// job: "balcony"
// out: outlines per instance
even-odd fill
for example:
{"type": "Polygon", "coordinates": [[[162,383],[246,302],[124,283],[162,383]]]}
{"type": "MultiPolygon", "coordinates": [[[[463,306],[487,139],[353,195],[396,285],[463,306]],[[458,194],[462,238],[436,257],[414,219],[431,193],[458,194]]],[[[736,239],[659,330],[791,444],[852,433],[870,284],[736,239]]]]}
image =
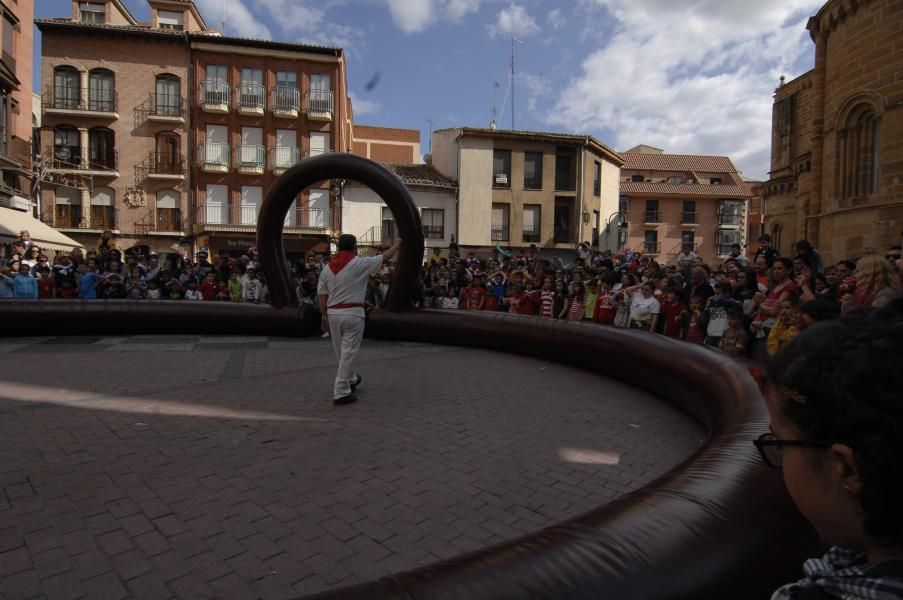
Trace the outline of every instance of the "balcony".
{"type": "Polygon", "coordinates": [[[185,179],[185,167],[184,156],[179,153],[157,152],[149,155],[147,179],[160,180],[174,180],[179,181],[185,179]]]}
{"type": "Polygon", "coordinates": [[[652,242],[648,241],[644,243],[643,247],[644,251],[644,254],[652,254],[656,255],[661,253],[661,242],[652,242]]]}
{"type": "Polygon", "coordinates": [[[85,90],[70,87],[52,86],[46,90],[42,98],[43,111],[45,115],[78,116],[108,119],[118,119],[118,95],[115,90],[92,88],[85,90]]]}
{"type": "Polygon", "coordinates": [[[199,145],[197,155],[198,164],[203,172],[212,173],[223,173],[228,172],[229,168],[230,154],[230,147],[223,143],[207,142],[199,145]]]}
{"type": "Polygon", "coordinates": [[[495,242],[508,241],[510,237],[509,228],[506,226],[491,226],[491,241],[495,242]]]}
{"type": "Polygon", "coordinates": [[[89,212],[84,211],[82,205],[56,205],[50,206],[41,213],[41,221],[53,227],[62,231],[70,230],[100,232],[107,230],[116,231],[118,222],[116,209],[112,206],[100,205],[92,205],[89,212]]]}
{"type": "Polygon", "coordinates": [[[259,175],[263,174],[265,167],[265,156],[266,152],[264,146],[260,145],[239,145],[235,147],[234,154],[235,166],[241,174],[255,175],[259,175]]]}
{"type": "Polygon", "coordinates": [[[334,113],[334,107],[333,92],[329,90],[308,90],[304,95],[304,112],[310,120],[321,121],[332,121],[334,113]]]}
{"type": "Polygon", "coordinates": [[[528,243],[540,243],[540,233],[539,228],[524,228],[522,234],[522,238],[523,242],[528,243]]]}
{"type": "Polygon", "coordinates": [[[658,210],[644,210],[644,224],[657,224],[661,223],[661,212],[658,210]]]}
{"type": "Polygon", "coordinates": [[[185,99],[178,95],[162,94],[150,94],[149,109],[147,115],[147,120],[162,123],[176,123],[181,124],[185,122],[184,113],[185,99]]]}
{"type": "Polygon", "coordinates": [[[236,102],[238,113],[242,115],[251,116],[260,116],[264,115],[266,96],[266,89],[262,85],[255,83],[240,83],[236,90],[236,102]]]}
{"type": "Polygon", "coordinates": [[[681,212],[681,225],[697,225],[699,222],[699,212],[681,212]]]}
{"type": "Polygon", "coordinates": [[[272,90],[270,108],[274,116],[278,118],[297,118],[300,110],[300,92],[297,88],[291,87],[277,87],[272,90]]]}
{"type": "MultiPolygon", "coordinates": [[[[239,232],[256,231],[259,206],[255,205],[228,205],[216,203],[203,203],[198,206],[197,217],[198,224],[205,231],[239,232]]],[[[325,235],[332,231],[332,211],[327,209],[299,208],[290,209],[284,222],[284,233],[305,234],[303,233],[325,235]]]]}
{"type": "Polygon", "coordinates": [[[304,158],[308,158],[318,156],[325,154],[332,153],[333,149],[313,148],[304,152],[304,158]]]}
{"type": "Polygon", "coordinates": [[[199,93],[199,98],[198,102],[202,111],[217,114],[227,114],[230,109],[230,86],[226,82],[219,80],[205,80],[200,82],[199,93]]]}
{"type": "Polygon", "coordinates": [[[270,154],[270,167],[275,175],[280,175],[300,161],[300,150],[296,147],[290,147],[278,146],[271,149],[270,154]]]}
{"type": "Polygon", "coordinates": [[[119,177],[118,168],[118,150],[110,150],[100,153],[84,152],[80,146],[66,146],[58,145],[46,148],[42,155],[48,159],[47,172],[55,174],[63,174],[102,177],[119,177]]]}

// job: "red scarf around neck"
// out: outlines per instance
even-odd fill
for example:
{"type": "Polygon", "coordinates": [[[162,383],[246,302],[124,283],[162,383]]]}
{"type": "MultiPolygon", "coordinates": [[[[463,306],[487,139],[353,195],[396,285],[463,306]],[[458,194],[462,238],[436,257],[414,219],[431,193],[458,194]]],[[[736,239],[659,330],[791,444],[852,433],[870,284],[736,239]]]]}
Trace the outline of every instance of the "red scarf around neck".
{"type": "Polygon", "coordinates": [[[336,255],[331,258],[328,265],[331,271],[337,276],[341,270],[345,268],[350,261],[356,257],[356,254],[350,251],[339,251],[336,255]]]}

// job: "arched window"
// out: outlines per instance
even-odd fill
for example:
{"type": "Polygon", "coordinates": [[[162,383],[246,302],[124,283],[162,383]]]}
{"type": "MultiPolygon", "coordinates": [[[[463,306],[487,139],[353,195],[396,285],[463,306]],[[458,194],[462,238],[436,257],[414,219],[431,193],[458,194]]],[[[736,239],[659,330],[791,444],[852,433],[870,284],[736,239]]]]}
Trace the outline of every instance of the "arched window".
{"type": "Polygon", "coordinates": [[[107,69],[98,68],[89,71],[89,88],[88,109],[92,111],[107,112],[115,112],[116,108],[115,95],[115,82],[113,72],[107,69]]]}
{"type": "Polygon", "coordinates": [[[156,92],[154,106],[155,114],[160,116],[177,117],[182,116],[182,109],[181,84],[180,80],[177,76],[170,74],[157,75],[155,88],[156,92]]]}
{"type": "Polygon", "coordinates": [[[181,194],[175,190],[159,190],[156,195],[156,225],[157,231],[182,231],[181,214],[181,194]]]}
{"type": "Polygon", "coordinates": [[[114,132],[107,128],[100,127],[89,130],[90,169],[104,169],[115,170],[116,166],[116,158],[114,132]]]}
{"type": "Polygon", "coordinates": [[[166,174],[182,174],[182,159],[180,151],[180,143],[181,139],[178,134],[171,132],[162,132],[156,135],[154,165],[155,173],[166,174]]]}
{"type": "Polygon", "coordinates": [[[104,186],[95,186],[91,195],[91,228],[96,229],[115,229],[115,211],[114,207],[115,191],[111,188],[104,186]]]}
{"type": "Polygon", "coordinates": [[[850,198],[876,193],[878,186],[878,152],[880,121],[870,104],[860,104],[852,109],[848,114],[845,127],[838,132],[840,190],[843,197],[850,198]]]}
{"type": "Polygon", "coordinates": [[[78,109],[80,96],[80,76],[78,70],[70,66],[60,66],[54,68],[53,101],[53,107],[59,109],[78,109]]]}
{"type": "Polygon", "coordinates": [[[773,224],[771,232],[771,243],[772,247],[776,249],[780,255],[783,255],[781,248],[781,239],[782,227],[778,224],[773,224]]]}
{"type": "Polygon", "coordinates": [[[75,127],[67,125],[61,125],[54,128],[54,144],[53,155],[54,159],[58,164],[58,168],[79,168],[82,159],[79,138],[79,132],[75,127]]]}

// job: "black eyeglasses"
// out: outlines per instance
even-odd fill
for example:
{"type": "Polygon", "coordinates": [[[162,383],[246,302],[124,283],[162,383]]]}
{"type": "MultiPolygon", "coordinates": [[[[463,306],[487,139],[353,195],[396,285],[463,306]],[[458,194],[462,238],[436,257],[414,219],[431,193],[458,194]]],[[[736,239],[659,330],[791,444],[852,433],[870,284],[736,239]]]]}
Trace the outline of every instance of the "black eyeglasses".
{"type": "Polygon", "coordinates": [[[765,463],[771,467],[779,469],[783,467],[783,448],[788,447],[826,448],[833,445],[833,442],[798,440],[777,440],[773,432],[767,432],[758,436],[753,442],[759,451],[765,463]]]}

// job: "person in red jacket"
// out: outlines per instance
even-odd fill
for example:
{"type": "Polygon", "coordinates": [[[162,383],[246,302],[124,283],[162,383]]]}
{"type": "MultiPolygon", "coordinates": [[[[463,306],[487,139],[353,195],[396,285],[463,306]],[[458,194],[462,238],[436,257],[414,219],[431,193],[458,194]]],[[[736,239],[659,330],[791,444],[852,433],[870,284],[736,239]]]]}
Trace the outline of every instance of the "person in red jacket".
{"type": "Polygon", "coordinates": [[[218,288],[213,272],[208,272],[200,286],[200,291],[203,301],[212,301],[216,299],[218,288]]]}

